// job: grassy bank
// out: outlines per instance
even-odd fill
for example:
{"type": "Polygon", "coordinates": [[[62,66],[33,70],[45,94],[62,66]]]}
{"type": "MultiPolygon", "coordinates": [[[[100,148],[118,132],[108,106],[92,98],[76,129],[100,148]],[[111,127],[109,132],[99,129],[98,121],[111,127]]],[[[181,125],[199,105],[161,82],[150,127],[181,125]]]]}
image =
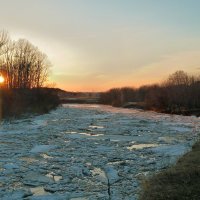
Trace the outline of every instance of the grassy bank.
{"type": "Polygon", "coordinates": [[[199,140],[192,148],[192,150],[179,159],[177,163],[173,166],[168,169],[161,172],[157,174],[149,179],[144,181],[143,184],[142,193],[139,200],[199,200],[200,198],[200,144],[199,140]]]}
{"type": "Polygon", "coordinates": [[[56,108],[59,104],[59,99],[56,90],[48,88],[38,88],[36,89],[6,89],[0,90],[0,95],[1,118],[18,117],[24,114],[40,114],[49,112],[52,109],[56,108]]]}

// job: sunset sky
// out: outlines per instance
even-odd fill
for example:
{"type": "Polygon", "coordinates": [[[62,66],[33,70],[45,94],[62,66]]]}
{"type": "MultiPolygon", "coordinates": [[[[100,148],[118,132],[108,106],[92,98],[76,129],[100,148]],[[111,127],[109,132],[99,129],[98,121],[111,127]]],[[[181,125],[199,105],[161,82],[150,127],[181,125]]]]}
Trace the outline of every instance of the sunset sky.
{"type": "Polygon", "coordinates": [[[8,31],[12,39],[26,38],[48,55],[52,65],[50,78],[50,82],[55,82],[57,86],[69,91],[101,91],[106,90],[112,87],[133,86],[137,86],[161,81],[167,77],[167,75],[181,69],[191,73],[200,73],[200,25],[199,21],[200,17],[200,0],[0,0],[1,9],[0,14],[0,30],[4,29],[8,31]]]}

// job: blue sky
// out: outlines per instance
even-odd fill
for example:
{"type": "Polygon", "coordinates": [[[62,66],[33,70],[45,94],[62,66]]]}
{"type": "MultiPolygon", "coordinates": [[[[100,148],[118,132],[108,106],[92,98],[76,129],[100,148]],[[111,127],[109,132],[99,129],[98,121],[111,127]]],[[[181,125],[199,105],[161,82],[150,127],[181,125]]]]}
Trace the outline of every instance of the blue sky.
{"type": "Polygon", "coordinates": [[[1,29],[5,29],[9,31],[12,38],[16,39],[25,37],[47,54],[53,66],[50,81],[67,90],[76,90],[88,91],[105,90],[111,87],[134,86],[158,82],[166,78],[168,74],[180,69],[182,69],[190,73],[199,73],[200,61],[200,29],[199,22],[200,16],[199,12],[200,4],[200,0],[89,0],[0,0],[1,7],[0,18],[1,29]]]}

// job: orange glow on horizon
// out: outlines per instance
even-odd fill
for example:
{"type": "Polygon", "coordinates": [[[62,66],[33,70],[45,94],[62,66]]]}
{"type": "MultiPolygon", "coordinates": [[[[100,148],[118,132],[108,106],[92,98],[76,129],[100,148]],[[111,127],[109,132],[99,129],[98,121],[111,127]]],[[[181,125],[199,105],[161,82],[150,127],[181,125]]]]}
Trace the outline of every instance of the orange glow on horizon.
{"type": "Polygon", "coordinates": [[[88,84],[90,83],[85,83],[84,85],[80,83],[81,84],[68,84],[58,83],[56,87],[57,87],[66,91],[79,92],[104,92],[110,90],[108,89],[116,88],[129,87],[133,88],[137,88],[144,85],[149,85],[159,83],[159,80],[155,79],[151,79],[153,80],[144,80],[132,82],[133,81],[127,81],[125,82],[121,81],[113,83],[99,85],[98,83],[88,84]]]}

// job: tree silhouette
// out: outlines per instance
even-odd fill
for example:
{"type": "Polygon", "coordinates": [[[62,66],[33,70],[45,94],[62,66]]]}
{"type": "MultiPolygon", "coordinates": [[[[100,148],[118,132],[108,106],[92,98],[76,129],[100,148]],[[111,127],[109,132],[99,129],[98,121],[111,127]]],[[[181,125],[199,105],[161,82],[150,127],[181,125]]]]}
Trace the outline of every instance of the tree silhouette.
{"type": "Polygon", "coordinates": [[[35,88],[42,87],[47,79],[49,71],[50,63],[48,60],[47,56],[43,53],[35,46],[25,39],[19,39],[18,41],[14,41],[10,40],[6,32],[2,31],[0,34],[0,47],[2,53],[0,59],[0,63],[1,73],[4,75],[6,82],[5,86],[8,88],[35,88]]]}

